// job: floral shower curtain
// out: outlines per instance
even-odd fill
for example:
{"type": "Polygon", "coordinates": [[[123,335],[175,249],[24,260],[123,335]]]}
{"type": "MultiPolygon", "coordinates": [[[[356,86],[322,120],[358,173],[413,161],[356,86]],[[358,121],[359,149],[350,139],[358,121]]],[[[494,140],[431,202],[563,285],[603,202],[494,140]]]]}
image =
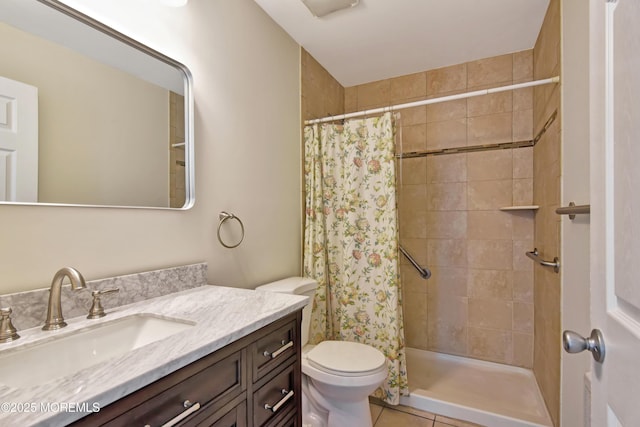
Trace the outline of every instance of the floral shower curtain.
{"type": "Polygon", "coordinates": [[[371,345],[385,354],[389,371],[387,381],[376,391],[375,396],[391,404],[398,404],[400,394],[408,394],[399,275],[393,119],[390,112],[381,117],[347,121],[344,125],[328,124],[306,126],[304,130],[306,210],[304,254],[304,275],[316,279],[319,285],[314,299],[310,343],[317,343],[327,339],[360,342],[371,345]]]}

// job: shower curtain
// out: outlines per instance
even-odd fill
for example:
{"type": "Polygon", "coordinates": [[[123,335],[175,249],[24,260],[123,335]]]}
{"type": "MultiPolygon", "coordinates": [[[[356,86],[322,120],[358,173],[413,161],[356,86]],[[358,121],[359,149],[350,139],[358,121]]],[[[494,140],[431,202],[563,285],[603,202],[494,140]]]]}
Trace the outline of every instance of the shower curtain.
{"type": "Polygon", "coordinates": [[[375,392],[375,396],[391,404],[399,404],[400,394],[408,394],[398,261],[398,241],[393,120],[390,112],[381,117],[347,121],[343,124],[310,125],[304,128],[306,211],[304,253],[304,275],[316,279],[319,284],[313,304],[310,343],[317,343],[327,339],[359,342],[371,345],[383,352],[386,357],[389,374],[386,382],[375,392]]]}

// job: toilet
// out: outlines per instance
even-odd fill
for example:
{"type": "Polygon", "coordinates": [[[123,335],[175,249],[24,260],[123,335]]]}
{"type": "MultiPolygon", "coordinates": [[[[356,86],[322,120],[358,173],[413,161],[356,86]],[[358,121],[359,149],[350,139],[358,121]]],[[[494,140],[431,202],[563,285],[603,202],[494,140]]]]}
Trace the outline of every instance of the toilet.
{"type": "Polygon", "coordinates": [[[292,277],[259,286],[256,290],[309,296],[310,300],[303,310],[301,331],[302,339],[302,409],[303,427],[372,427],[368,396],[380,386],[387,377],[386,359],[382,352],[366,344],[342,341],[325,341],[315,345],[308,344],[310,321],[312,304],[317,284],[314,280],[301,277],[292,277]]]}

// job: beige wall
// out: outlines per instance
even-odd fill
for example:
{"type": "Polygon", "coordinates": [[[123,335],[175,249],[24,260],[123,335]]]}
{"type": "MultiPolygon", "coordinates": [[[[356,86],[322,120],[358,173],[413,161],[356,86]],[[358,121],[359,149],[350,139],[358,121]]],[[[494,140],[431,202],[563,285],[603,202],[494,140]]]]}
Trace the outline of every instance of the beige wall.
{"type": "MultiPolygon", "coordinates": [[[[561,132],[562,114],[560,110],[561,85],[547,85],[534,89],[534,130],[539,131],[553,112],[558,110],[558,117],[534,148],[534,202],[540,207],[535,216],[535,245],[544,259],[551,259],[560,255],[560,231],[561,219],[554,211],[560,204],[561,160],[561,132]]],[[[548,268],[536,265],[534,269],[535,329],[534,358],[534,372],[553,421],[558,426],[560,407],[561,307],[561,284],[562,268],[559,274],[548,268]]],[[[539,79],[560,75],[560,0],[551,0],[541,31],[534,49],[534,78],[539,79]]]]}
{"type": "Polygon", "coordinates": [[[132,2],[128,0],[101,2],[66,0],[69,4],[112,25],[116,29],[185,64],[193,73],[195,108],[196,203],[190,211],[172,211],[141,209],[108,209],[61,207],[0,206],[0,218],[3,228],[0,244],[0,292],[48,287],[55,271],[65,265],[75,266],[90,279],[202,261],[208,262],[210,283],[240,287],[251,287],[273,279],[299,274],[300,242],[300,149],[299,46],[251,0],[190,1],[184,8],[169,8],[158,2],[132,2]],[[222,249],[216,238],[218,213],[223,210],[233,212],[243,220],[246,231],[245,241],[235,250],[222,249]]]}
{"type": "Polygon", "coordinates": [[[48,203],[94,204],[148,206],[168,206],[169,154],[165,144],[169,139],[169,110],[168,91],[63,47],[4,24],[0,24],[0,75],[37,87],[39,107],[39,152],[38,201],[48,203]]]}

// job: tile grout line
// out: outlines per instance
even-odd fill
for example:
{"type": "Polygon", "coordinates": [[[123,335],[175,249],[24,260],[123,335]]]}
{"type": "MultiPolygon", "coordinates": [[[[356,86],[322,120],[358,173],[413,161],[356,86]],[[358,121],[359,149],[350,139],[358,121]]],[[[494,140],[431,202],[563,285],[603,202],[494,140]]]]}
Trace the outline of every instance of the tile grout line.
{"type": "Polygon", "coordinates": [[[385,406],[384,409],[388,409],[394,411],[404,413],[419,418],[436,421],[435,420],[436,415],[434,413],[434,418],[429,418],[429,417],[414,413],[406,411],[389,406],[385,406]]]}
{"type": "Polygon", "coordinates": [[[372,420],[373,427],[376,425],[384,410],[384,405],[377,415],[375,420],[372,420]]]}
{"type": "MultiPolygon", "coordinates": [[[[414,413],[403,409],[403,407],[398,407],[382,402],[378,403],[370,402],[382,408],[375,420],[372,420],[373,426],[375,427],[377,423],[380,419],[383,412],[387,409],[392,411],[399,412],[418,418],[425,420],[431,420],[431,425],[427,427],[435,427],[437,422],[444,427],[456,427],[453,425],[448,423],[449,419],[440,415],[434,413],[432,414],[433,418],[426,416],[414,413]],[[446,418],[443,420],[437,418],[446,418]]],[[[468,425],[473,425],[479,427],[483,427],[483,426],[470,423],[468,425]]],[[[466,421],[456,420],[457,421],[461,421],[467,423],[466,421]]]]}

